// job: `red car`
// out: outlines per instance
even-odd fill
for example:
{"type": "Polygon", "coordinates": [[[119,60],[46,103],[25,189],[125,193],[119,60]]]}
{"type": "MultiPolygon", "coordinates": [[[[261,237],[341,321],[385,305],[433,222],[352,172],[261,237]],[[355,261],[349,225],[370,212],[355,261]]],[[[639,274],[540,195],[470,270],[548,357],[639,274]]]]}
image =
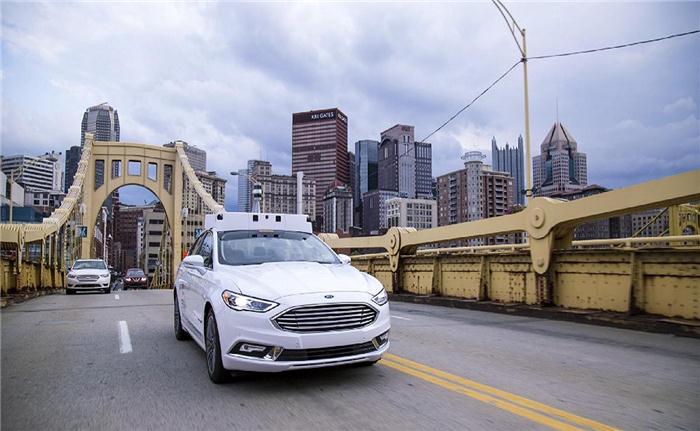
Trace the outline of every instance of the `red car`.
{"type": "Polygon", "coordinates": [[[147,288],[147,277],[142,269],[138,268],[131,268],[127,270],[127,271],[123,279],[123,290],[134,289],[143,289],[147,288]]]}

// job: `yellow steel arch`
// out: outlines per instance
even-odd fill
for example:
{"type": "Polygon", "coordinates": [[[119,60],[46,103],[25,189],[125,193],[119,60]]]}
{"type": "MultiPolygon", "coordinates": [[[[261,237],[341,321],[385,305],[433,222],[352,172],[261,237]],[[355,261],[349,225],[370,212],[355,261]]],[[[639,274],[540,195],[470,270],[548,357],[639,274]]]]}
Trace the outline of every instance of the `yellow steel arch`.
{"type": "Polygon", "coordinates": [[[87,225],[88,235],[81,242],[81,258],[90,258],[95,221],[105,199],[115,190],[125,185],[140,185],[152,191],[162,203],[171,229],[173,251],[171,268],[176,269],[181,261],[180,251],[182,240],[182,208],[185,179],[212,213],[224,212],[223,206],[217,203],[205,189],[191,167],[184,151],[184,143],[178,140],[173,148],[137,143],[113,142],[96,142],[92,134],[87,132],[80,162],[71,186],[61,206],[40,224],[0,224],[0,241],[16,245],[16,257],[13,266],[13,275],[3,270],[1,290],[6,291],[10,288],[20,288],[30,285],[37,287],[48,284],[53,287],[63,286],[63,280],[58,275],[65,269],[59,252],[67,245],[70,234],[68,227],[70,219],[80,219],[87,225]],[[42,241],[42,260],[39,275],[22,274],[24,245],[28,243],[42,241]],[[44,267],[52,268],[51,277],[44,276],[44,267]],[[64,247],[59,247],[58,237],[63,232],[64,247]],[[43,252],[49,238],[47,253],[43,252]],[[49,255],[49,262],[44,258],[49,255]]]}

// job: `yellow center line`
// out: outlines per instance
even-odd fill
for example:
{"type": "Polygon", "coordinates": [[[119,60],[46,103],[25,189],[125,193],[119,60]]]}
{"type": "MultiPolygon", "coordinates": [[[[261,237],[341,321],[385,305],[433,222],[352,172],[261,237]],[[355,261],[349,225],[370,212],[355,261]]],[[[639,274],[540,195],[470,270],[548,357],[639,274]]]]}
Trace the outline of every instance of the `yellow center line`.
{"type": "MultiPolygon", "coordinates": [[[[576,424],[598,431],[618,431],[618,429],[593,420],[578,416],[556,408],[483,384],[424,365],[392,354],[385,354],[383,359],[380,363],[390,367],[454,391],[454,389],[445,385],[455,384],[460,389],[466,388],[477,391],[476,394],[495,397],[500,401],[504,402],[503,407],[499,407],[516,414],[524,416],[518,409],[517,413],[514,408],[519,409],[523,407],[534,411],[557,417],[576,424]],[[426,376],[431,377],[429,381],[426,376]]],[[[470,393],[465,394],[484,401],[470,393]]],[[[569,425],[558,421],[556,422],[561,425],[569,425]]],[[[465,393],[460,390],[456,392],[465,393]]],[[[575,428],[563,428],[567,429],[577,429],[575,428]]],[[[541,420],[535,421],[543,423],[541,420]]]]}
{"type": "Polygon", "coordinates": [[[431,375],[402,365],[386,359],[383,359],[380,364],[397,370],[437,385],[454,392],[462,394],[517,415],[524,417],[530,420],[550,427],[560,431],[583,431],[582,429],[569,424],[519,406],[495,397],[490,396],[438,378],[431,375]]]}

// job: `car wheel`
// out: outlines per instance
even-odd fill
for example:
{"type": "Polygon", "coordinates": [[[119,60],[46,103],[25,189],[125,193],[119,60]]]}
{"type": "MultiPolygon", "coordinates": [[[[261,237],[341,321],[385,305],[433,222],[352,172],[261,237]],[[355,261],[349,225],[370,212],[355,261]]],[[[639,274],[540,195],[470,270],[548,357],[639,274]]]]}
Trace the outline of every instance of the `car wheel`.
{"type": "Polygon", "coordinates": [[[110,292],[110,288],[105,288],[104,290],[103,288],[103,293],[105,294],[109,294],[110,292]]]}
{"type": "Polygon", "coordinates": [[[71,295],[75,293],[75,290],[73,289],[66,288],[66,295],[71,295]]]}
{"type": "Polygon", "coordinates": [[[175,339],[182,341],[186,340],[189,338],[187,333],[182,326],[181,320],[181,316],[179,308],[179,301],[176,295],[174,298],[174,321],[175,339]]]}
{"type": "Polygon", "coordinates": [[[207,364],[207,369],[209,377],[214,383],[218,384],[227,382],[230,377],[230,373],[223,367],[217,323],[213,311],[209,310],[206,320],[207,322],[205,333],[206,360],[207,364]]]}

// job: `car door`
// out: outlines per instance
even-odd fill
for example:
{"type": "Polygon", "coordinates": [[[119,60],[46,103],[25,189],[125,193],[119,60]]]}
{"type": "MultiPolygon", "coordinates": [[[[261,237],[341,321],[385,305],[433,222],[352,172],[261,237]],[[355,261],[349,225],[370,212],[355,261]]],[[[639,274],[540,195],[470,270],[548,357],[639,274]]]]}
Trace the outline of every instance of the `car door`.
{"type": "MultiPolygon", "coordinates": [[[[182,264],[178,272],[178,278],[177,282],[179,287],[178,291],[180,303],[180,308],[181,316],[186,323],[187,327],[197,329],[196,319],[192,314],[192,285],[195,281],[193,275],[194,272],[196,272],[196,268],[186,264],[182,264]]],[[[201,244],[202,238],[201,235],[191,247],[187,255],[198,255],[201,244]]]]}
{"type": "Polygon", "coordinates": [[[203,257],[204,263],[204,268],[194,268],[190,273],[192,280],[190,287],[190,300],[191,312],[198,330],[203,331],[204,315],[204,308],[205,304],[213,267],[213,233],[210,231],[203,233],[199,249],[197,250],[197,254],[203,257]]]}

